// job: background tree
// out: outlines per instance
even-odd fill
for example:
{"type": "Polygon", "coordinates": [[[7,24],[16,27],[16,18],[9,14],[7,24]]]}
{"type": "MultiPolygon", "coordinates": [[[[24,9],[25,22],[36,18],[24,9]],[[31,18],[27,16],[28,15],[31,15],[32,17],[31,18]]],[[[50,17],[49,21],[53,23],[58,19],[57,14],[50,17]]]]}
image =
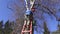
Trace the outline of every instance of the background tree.
{"type": "Polygon", "coordinates": [[[9,20],[5,23],[4,34],[10,34],[13,30],[11,27],[9,20]]]}
{"type": "MultiPolygon", "coordinates": [[[[60,18],[58,15],[56,15],[58,11],[56,11],[55,5],[59,3],[59,1],[57,0],[36,0],[35,3],[34,7],[36,8],[36,11],[35,11],[33,16],[35,17],[33,18],[37,18],[43,21],[45,20],[45,17],[43,15],[44,13],[48,14],[52,19],[52,15],[53,16],[57,19],[55,20],[59,20],[60,18]]],[[[10,2],[12,3],[8,5],[8,8],[15,12],[15,13],[14,17],[17,18],[18,22],[19,22],[18,26],[18,27],[15,27],[18,28],[19,26],[19,25],[23,25],[24,15],[25,10],[26,11],[25,3],[24,0],[16,0],[18,1],[14,0],[14,2],[10,2]],[[21,19],[22,19],[22,20],[21,21],[21,19]]],[[[37,26],[42,26],[40,24],[37,26]]],[[[16,31],[18,30],[16,28],[16,31]]],[[[20,27],[21,28],[23,26],[20,27]]],[[[37,24],[38,24],[38,23],[37,22],[37,24]]],[[[19,31],[19,33],[20,33],[20,32],[19,31]]]]}
{"type": "Polygon", "coordinates": [[[0,21],[0,34],[3,34],[3,21],[0,21]]]}
{"type": "Polygon", "coordinates": [[[7,7],[13,11],[14,12],[14,16],[12,16],[16,18],[16,22],[15,20],[16,23],[14,28],[15,28],[13,32],[15,33],[13,34],[19,34],[21,31],[23,26],[24,20],[24,13],[26,9],[24,0],[15,0],[11,3],[9,3],[7,7]],[[17,4],[17,2],[18,2],[18,3],[17,4]],[[20,2],[21,2],[21,3],[20,4],[20,2]]]}
{"type": "Polygon", "coordinates": [[[44,34],[50,34],[50,33],[46,24],[46,22],[44,22],[44,34]]]}

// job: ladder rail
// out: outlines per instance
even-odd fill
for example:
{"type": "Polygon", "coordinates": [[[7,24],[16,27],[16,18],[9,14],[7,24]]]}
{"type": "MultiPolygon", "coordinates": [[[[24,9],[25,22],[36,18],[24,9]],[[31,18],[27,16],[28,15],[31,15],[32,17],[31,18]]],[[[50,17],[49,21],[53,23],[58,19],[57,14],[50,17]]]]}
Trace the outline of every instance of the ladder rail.
{"type": "Polygon", "coordinates": [[[32,21],[30,21],[30,26],[29,24],[30,29],[29,30],[25,30],[25,28],[26,24],[24,22],[23,28],[21,34],[22,34],[30,32],[28,33],[32,34],[32,21]]]}

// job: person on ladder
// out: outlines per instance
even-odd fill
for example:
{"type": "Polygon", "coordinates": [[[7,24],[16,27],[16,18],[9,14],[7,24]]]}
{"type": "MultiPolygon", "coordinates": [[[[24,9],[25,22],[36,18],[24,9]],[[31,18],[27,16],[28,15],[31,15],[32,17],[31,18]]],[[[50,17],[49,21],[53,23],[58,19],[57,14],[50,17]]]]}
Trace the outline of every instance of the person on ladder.
{"type": "Polygon", "coordinates": [[[27,11],[26,9],[25,16],[26,20],[27,20],[29,21],[25,24],[28,25],[27,28],[29,25],[31,23],[29,23],[31,19],[32,23],[32,27],[33,25],[32,30],[34,30],[34,26],[36,25],[36,22],[33,17],[33,13],[35,12],[35,8],[32,7],[30,11],[29,8],[27,11]]]}
{"type": "Polygon", "coordinates": [[[30,19],[32,22],[33,16],[33,14],[31,10],[26,10],[25,14],[25,18],[27,21],[26,25],[29,25],[30,19]]]}
{"type": "MultiPolygon", "coordinates": [[[[32,22],[32,26],[34,26],[35,25],[35,22],[33,18],[33,13],[35,11],[35,8],[32,7],[33,6],[33,3],[30,8],[27,0],[25,0],[26,1],[26,8],[27,8],[26,12],[25,12],[25,19],[26,19],[26,29],[29,30],[29,26],[31,21],[32,22]]],[[[34,30],[34,27],[32,27],[32,30],[34,30]]],[[[33,32],[33,31],[32,31],[33,32]]],[[[27,34],[27,33],[26,34],[27,34]]]]}
{"type": "Polygon", "coordinates": [[[31,19],[31,22],[33,18],[33,14],[31,10],[30,4],[30,0],[25,0],[26,4],[26,9],[27,9],[25,13],[25,19],[27,20],[26,25],[29,25],[31,19]]]}

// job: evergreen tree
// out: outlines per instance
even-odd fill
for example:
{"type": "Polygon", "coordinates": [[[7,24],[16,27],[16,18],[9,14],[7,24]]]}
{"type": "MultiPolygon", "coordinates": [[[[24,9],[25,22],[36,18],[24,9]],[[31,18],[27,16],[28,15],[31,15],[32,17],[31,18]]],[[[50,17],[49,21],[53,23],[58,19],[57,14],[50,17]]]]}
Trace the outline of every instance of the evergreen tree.
{"type": "Polygon", "coordinates": [[[4,34],[10,34],[11,33],[13,29],[11,27],[9,20],[5,23],[4,34]]]}
{"type": "Polygon", "coordinates": [[[2,32],[3,28],[2,29],[3,25],[3,21],[0,21],[0,34],[4,33],[2,32]]]}

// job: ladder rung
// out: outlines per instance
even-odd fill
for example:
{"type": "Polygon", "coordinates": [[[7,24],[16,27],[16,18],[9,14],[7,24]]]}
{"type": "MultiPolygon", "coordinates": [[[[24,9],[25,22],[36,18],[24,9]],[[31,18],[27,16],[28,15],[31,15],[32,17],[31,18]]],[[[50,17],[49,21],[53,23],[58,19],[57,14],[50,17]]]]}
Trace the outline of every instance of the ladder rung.
{"type": "Polygon", "coordinates": [[[21,31],[24,32],[31,32],[31,30],[27,31],[21,31]]]}
{"type": "Polygon", "coordinates": [[[21,34],[28,33],[32,34],[32,23],[31,21],[29,27],[30,29],[29,30],[25,30],[26,26],[26,24],[24,22],[23,28],[21,34]]]}

